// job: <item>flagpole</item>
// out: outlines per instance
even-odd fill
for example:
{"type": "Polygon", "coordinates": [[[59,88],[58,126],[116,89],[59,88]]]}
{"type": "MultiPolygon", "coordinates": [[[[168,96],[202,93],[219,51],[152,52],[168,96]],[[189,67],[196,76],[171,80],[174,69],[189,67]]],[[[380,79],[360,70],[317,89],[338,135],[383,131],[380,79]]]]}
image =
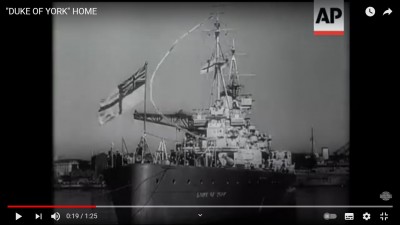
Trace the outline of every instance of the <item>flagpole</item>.
{"type": "Polygon", "coordinates": [[[145,74],[145,86],[144,101],[144,134],[146,134],[146,101],[147,85],[147,62],[145,62],[146,71],[145,74]]]}

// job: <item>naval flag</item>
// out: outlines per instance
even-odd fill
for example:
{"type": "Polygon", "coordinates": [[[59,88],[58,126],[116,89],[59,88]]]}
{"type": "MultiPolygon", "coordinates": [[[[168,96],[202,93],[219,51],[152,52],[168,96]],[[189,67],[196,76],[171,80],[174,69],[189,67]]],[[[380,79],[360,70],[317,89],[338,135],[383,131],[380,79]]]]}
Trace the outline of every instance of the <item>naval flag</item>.
{"type": "Polygon", "coordinates": [[[125,112],[131,109],[136,105],[140,103],[144,99],[145,87],[147,68],[147,61],[144,66],[139,69],[139,70],[126,80],[120,84],[118,86],[107,98],[100,101],[100,108],[98,111],[98,117],[100,125],[102,125],[125,112]]]}

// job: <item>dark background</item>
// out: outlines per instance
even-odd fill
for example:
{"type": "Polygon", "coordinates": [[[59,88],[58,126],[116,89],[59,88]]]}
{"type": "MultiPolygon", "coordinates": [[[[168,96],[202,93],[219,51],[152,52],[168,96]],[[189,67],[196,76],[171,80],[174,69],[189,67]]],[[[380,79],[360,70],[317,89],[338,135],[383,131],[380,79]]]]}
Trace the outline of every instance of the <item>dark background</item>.
{"type": "MultiPolygon", "coordinates": [[[[51,7],[52,3],[17,3],[9,1],[4,3],[1,11],[3,30],[2,73],[2,102],[3,134],[1,163],[3,168],[1,173],[7,176],[3,178],[0,194],[2,210],[13,204],[52,204],[52,133],[52,24],[50,16],[8,16],[4,7],[51,7]]],[[[385,204],[378,196],[384,191],[394,192],[394,182],[397,177],[396,168],[398,145],[397,140],[398,96],[397,78],[399,72],[395,68],[398,53],[395,49],[398,26],[395,21],[399,12],[392,1],[350,1],[350,104],[350,156],[351,173],[350,183],[352,204],[363,205],[385,204]],[[364,10],[368,6],[373,6],[377,13],[374,17],[367,17],[364,10]],[[379,14],[389,7],[393,10],[392,15],[383,17],[379,14]]]]}

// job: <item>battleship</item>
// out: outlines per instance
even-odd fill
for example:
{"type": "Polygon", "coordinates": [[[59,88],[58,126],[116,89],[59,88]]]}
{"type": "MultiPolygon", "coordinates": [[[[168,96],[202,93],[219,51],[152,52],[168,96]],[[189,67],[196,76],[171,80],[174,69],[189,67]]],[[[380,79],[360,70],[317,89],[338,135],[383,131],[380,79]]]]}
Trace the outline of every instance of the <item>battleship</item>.
{"type": "Polygon", "coordinates": [[[144,112],[134,111],[133,119],[144,121],[144,133],[134,153],[116,156],[111,154],[111,166],[104,171],[105,180],[120,224],[152,224],[223,222],[232,221],[249,216],[248,218],[257,218],[257,215],[270,216],[277,215],[274,209],[265,209],[260,206],[288,205],[295,204],[294,196],[296,179],[291,152],[274,150],[271,145],[272,136],[259,130],[251,121],[250,117],[254,101],[250,93],[242,93],[244,87],[240,82],[241,76],[252,76],[252,74],[239,74],[237,65],[235,43],[225,54],[220,43],[220,34],[227,29],[222,28],[219,16],[215,14],[206,21],[212,21],[213,28],[207,31],[213,34],[214,49],[210,58],[201,69],[199,73],[212,76],[210,108],[193,110],[190,114],[181,111],[175,114],[164,114],[156,107],[156,113],[146,113],[146,89],[144,112]],[[183,140],[176,142],[174,149],[167,151],[165,139],[161,137],[159,148],[153,150],[149,148],[146,137],[153,134],[146,129],[146,122],[157,123],[176,128],[184,134],[183,140]]]}

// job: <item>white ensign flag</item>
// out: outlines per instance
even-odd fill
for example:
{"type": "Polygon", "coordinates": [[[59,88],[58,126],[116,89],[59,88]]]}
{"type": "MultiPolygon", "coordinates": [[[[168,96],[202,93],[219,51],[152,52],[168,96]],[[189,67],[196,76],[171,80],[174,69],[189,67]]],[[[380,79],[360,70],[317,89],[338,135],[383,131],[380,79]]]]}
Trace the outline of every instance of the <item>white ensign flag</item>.
{"type": "Polygon", "coordinates": [[[147,61],[144,66],[139,69],[136,73],[122,83],[118,85],[118,87],[112,91],[110,95],[105,99],[100,100],[100,108],[98,111],[98,119],[100,124],[103,125],[104,124],[125,112],[128,111],[138,104],[144,100],[145,89],[145,85],[147,69],[147,61]]]}

